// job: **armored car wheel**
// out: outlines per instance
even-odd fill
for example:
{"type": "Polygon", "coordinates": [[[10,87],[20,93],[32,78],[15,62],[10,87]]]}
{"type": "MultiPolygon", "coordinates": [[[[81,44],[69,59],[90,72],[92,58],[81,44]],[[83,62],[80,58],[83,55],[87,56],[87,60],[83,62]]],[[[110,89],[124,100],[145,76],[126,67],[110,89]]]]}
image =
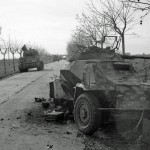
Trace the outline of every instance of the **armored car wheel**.
{"type": "Polygon", "coordinates": [[[79,130],[85,134],[91,134],[97,131],[99,126],[100,126],[101,122],[101,112],[97,110],[100,106],[100,103],[98,101],[96,97],[91,94],[87,93],[82,93],[78,98],[75,103],[74,112],[74,118],[79,130]]]}

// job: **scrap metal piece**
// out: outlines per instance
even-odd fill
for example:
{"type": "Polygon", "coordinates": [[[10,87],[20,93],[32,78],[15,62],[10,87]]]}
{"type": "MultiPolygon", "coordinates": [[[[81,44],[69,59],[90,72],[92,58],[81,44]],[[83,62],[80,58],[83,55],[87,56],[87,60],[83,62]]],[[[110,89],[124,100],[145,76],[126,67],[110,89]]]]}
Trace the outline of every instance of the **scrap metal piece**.
{"type": "Polygon", "coordinates": [[[48,111],[44,112],[45,118],[47,121],[57,121],[65,119],[64,118],[64,112],[59,112],[54,110],[52,111],[48,111]]]}

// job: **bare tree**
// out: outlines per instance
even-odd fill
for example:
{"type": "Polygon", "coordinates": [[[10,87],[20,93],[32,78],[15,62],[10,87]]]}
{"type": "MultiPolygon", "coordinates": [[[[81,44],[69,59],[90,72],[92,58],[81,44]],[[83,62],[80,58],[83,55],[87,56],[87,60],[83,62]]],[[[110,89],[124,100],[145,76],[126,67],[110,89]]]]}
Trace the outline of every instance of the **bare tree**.
{"type": "Polygon", "coordinates": [[[15,72],[15,60],[14,56],[17,50],[17,45],[15,43],[11,43],[10,45],[9,43],[9,49],[12,54],[13,58],[13,66],[15,72]]]}
{"type": "Polygon", "coordinates": [[[98,16],[94,14],[92,15],[90,15],[83,13],[82,14],[80,17],[78,14],[76,19],[78,20],[79,24],[76,28],[76,30],[72,35],[71,39],[68,44],[67,47],[67,51],[69,56],[74,55],[74,53],[81,53],[85,51],[86,51],[87,48],[91,46],[98,46],[99,43],[101,48],[103,48],[103,47],[105,36],[107,36],[108,35],[110,31],[109,28],[105,22],[105,18],[98,16]]]}
{"type": "Polygon", "coordinates": [[[82,52],[86,50],[84,49],[92,44],[92,42],[91,38],[87,36],[85,32],[81,29],[77,29],[75,33],[74,31],[74,35],[72,36],[72,40],[70,42],[76,45],[78,48],[77,48],[79,52],[82,52]]]}
{"type": "Polygon", "coordinates": [[[78,44],[80,43],[78,43],[72,39],[67,43],[67,59],[72,57],[74,55],[78,53],[82,53],[83,49],[84,51],[84,47],[82,44],[82,46],[78,44]]]}
{"type": "Polygon", "coordinates": [[[136,11],[140,11],[141,12],[140,19],[140,23],[142,26],[142,22],[147,15],[149,14],[150,10],[150,0],[123,0],[123,2],[127,4],[136,11]]]}
{"type": "Polygon", "coordinates": [[[110,29],[108,24],[106,24],[105,19],[103,16],[99,16],[94,13],[95,14],[91,15],[90,16],[84,13],[83,12],[81,17],[77,16],[77,18],[80,24],[79,32],[76,33],[82,33],[82,35],[83,35],[88,39],[90,46],[91,44],[97,46],[97,45],[99,42],[102,49],[103,47],[104,41],[104,37],[108,35],[110,33],[110,29]]]}
{"type": "Polygon", "coordinates": [[[75,38],[76,42],[80,43],[80,45],[84,45],[88,46],[92,45],[96,45],[97,38],[96,35],[96,30],[97,29],[93,28],[93,24],[90,22],[92,22],[91,18],[90,18],[84,14],[82,14],[82,17],[77,16],[77,19],[80,24],[76,29],[75,35],[74,36],[74,40],[75,38]]]}
{"type": "MultiPolygon", "coordinates": [[[[132,7],[143,11],[146,10],[150,10],[150,0],[128,0],[128,2],[135,4],[133,5],[132,6],[132,7]]],[[[126,2],[125,0],[124,2],[126,2]]]]}
{"type": "Polygon", "coordinates": [[[105,18],[105,23],[110,26],[110,27],[114,33],[116,33],[120,35],[122,40],[122,50],[123,56],[125,53],[125,33],[130,30],[132,29],[132,28],[135,24],[134,20],[134,16],[135,10],[131,9],[130,5],[119,0],[108,0],[102,1],[104,0],[99,0],[98,2],[101,7],[97,7],[97,5],[93,4],[95,3],[91,1],[91,5],[89,5],[90,10],[98,16],[105,18]]]}
{"type": "Polygon", "coordinates": [[[19,53],[20,57],[21,58],[23,51],[21,45],[22,44],[15,43],[15,48],[18,53],[19,53]]]}
{"type": "Polygon", "coordinates": [[[6,40],[1,39],[2,44],[0,46],[0,51],[3,56],[4,68],[4,72],[6,75],[6,54],[8,49],[7,44],[5,41],[6,40]]]}

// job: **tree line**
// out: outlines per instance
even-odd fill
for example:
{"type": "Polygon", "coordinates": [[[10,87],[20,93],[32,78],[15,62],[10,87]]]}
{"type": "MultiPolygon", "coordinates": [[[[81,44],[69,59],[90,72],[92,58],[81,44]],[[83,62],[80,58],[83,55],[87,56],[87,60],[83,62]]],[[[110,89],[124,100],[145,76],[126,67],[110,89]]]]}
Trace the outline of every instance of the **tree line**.
{"type": "Polygon", "coordinates": [[[76,18],[78,22],[78,26],[77,26],[75,31],[72,33],[71,38],[68,43],[67,48],[68,55],[72,55],[77,52],[81,52],[86,50],[89,46],[98,46],[102,48],[103,48],[105,44],[109,46],[111,42],[110,38],[120,37],[121,41],[121,47],[122,53],[124,56],[126,52],[125,45],[125,35],[135,28],[133,27],[137,24],[141,24],[142,26],[142,23],[145,17],[149,14],[150,8],[150,1],[148,0],[96,0],[91,0],[87,5],[87,7],[86,11],[81,14],[78,14],[76,18]],[[107,40],[106,37],[111,37],[107,40]]]}

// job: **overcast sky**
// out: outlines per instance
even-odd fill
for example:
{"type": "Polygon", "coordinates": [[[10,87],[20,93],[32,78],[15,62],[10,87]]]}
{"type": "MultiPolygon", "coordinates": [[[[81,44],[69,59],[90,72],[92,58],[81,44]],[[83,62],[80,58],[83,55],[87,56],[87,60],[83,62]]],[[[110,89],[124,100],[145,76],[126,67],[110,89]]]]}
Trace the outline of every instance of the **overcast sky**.
{"type": "MultiPolygon", "coordinates": [[[[75,19],[77,13],[80,14],[86,8],[86,4],[88,0],[0,0],[0,25],[2,28],[2,32],[1,37],[8,38],[10,33],[10,38],[18,41],[24,43],[35,43],[42,46],[49,52],[53,54],[62,54],[66,53],[66,46],[71,36],[72,31],[76,28],[77,22],[75,19]]],[[[145,20],[142,26],[140,24],[136,26],[134,32],[141,36],[134,38],[130,36],[126,38],[126,46],[127,52],[136,53],[149,53],[150,43],[150,14],[145,20]]]]}

